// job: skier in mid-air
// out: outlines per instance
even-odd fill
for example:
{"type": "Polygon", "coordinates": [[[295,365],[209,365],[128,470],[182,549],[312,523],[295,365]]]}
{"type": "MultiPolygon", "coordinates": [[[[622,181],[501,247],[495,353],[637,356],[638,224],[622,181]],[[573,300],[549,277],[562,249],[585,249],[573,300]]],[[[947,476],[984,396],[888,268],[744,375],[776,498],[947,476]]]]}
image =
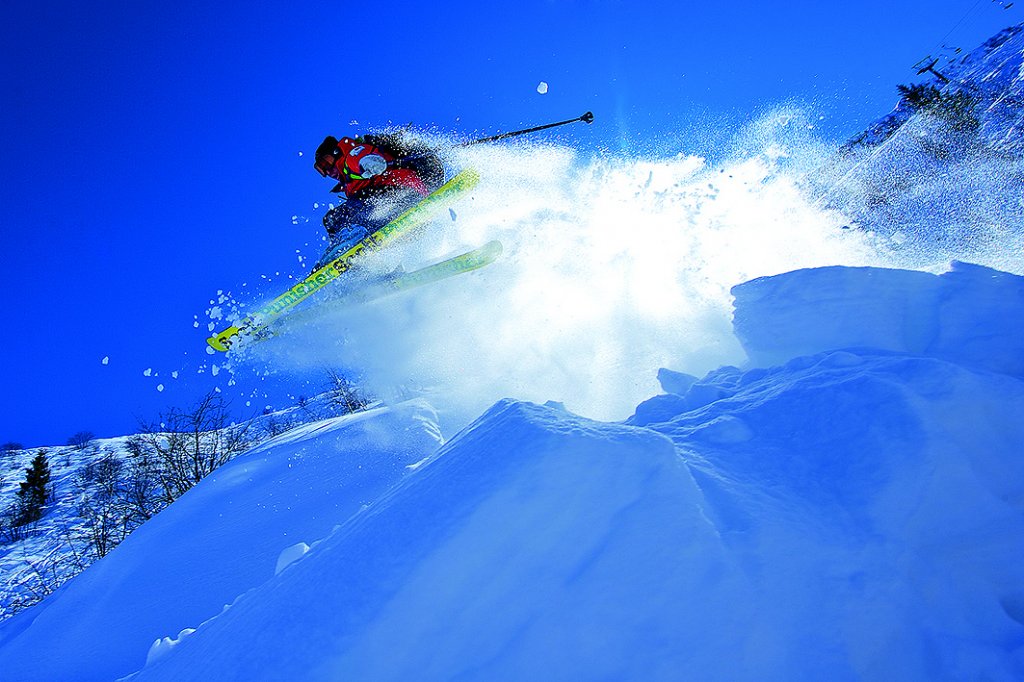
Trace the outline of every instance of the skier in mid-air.
{"type": "Polygon", "coordinates": [[[433,150],[398,133],[366,135],[354,138],[327,136],[316,150],[314,167],[320,175],[339,181],[331,191],[339,194],[343,202],[328,211],[322,220],[331,243],[318,265],[330,261],[332,255],[338,253],[384,225],[441,186],[445,180],[444,166],[433,150]]]}
{"type": "MultiPolygon", "coordinates": [[[[323,220],[331,245],[306,278],[294,284],[275,298],[206,339],[211,352],[226,352],[241,339],[257,339],[266,334],[276,320],[343,275],[348,283],[353,284],[350,271],[362,269],[360,255],[375,250],[413,231],[478,183],[480,175],[470,168],[464,169],[446,182],[444,168],[435,150],[401,133],[391,133],[339,139],[328,135],[316,150],[314,166],[319,174],[338,181],[332,191],[341,194],[342,203],[328,211],[323,220]]],[[[359,285],[348,293],[354,300],[367,300],[479,269],[494,261],[503,251],[500,242],[493,240],[485,245],[407,273],[400,267],[383,277],[364,272],[358,275],[359,285]]],[[[461,147],[495,141],[577,122],[593,123],[591,111],[577,118],[499,134],[455,145],[461,147]]]]}

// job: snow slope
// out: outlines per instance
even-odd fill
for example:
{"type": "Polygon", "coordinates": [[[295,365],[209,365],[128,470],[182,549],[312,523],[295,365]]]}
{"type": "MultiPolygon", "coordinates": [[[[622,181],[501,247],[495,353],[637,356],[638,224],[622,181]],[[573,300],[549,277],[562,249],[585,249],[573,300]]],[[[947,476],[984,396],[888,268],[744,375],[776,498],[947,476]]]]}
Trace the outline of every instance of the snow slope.
{"type": "Polygon", "coordinates": [[[947,98],[947,104],[934,108],[914,106],[903,97],[894,111],[870,126],[864,133],[845,147],[839,163],[828,163],[808,176],[824,204],[840,209],[852,224],[871,234],[890,255],[889,265],[921,269],[952,260],[965,260],[1020,274],[1024,242],[1024,200],[1020,191],[1024,177],[1024,24],[1008,27],[968,54],[941,63],[935,68],[950,81],[946,84],[930,74],[921,75],[913,85],[934,88],[947,98]],[[962,104],[962,108],[949,105],[949,98],[962,104]]]}
{"type": "Polygon", "coordinates": [[[41,450],[45,450],[51,473],[51,484],[57,492],[56,498],[39,521],[26,529],[24,539],[0,545],[0,606],[5,615],[17,604],[36,599],[33,592],[44,593],[42,585],[56,579],[61,581],[78,572],[79,568],[69,559],[68,536],[80,537],[84,524],[78,512],[80,497],[75,491],[75,481],[82,470],[109,455],[123,461],[127,456],[124,437],[94,440],[86,448],[68,447],[26,449],[10,453],[3,463],[6,473],[0,480],[0,510],[9,510],[16,504],[18,491],[33,457],[41,450]]]}
{"type": "MultiPolygon", "coordinates": [[[[702,615],[736,589],[738,577],[726,561],[714,529],[700,513],[700,493],[668,440],[646,430],[588,422],[558,408],[507,401],[497,404],[437,455],[423,470],[337,531],[300,562],[237,603],[169,657],[146,669],[139,679],[217,678],[254,679],[587,679],[610,674],[650,680],[696,664],[705,669],[727,652],[721,649],[690,650],[672,645],[673,640],[696,638],[706,623],[702,615]]],[[[741,613],[724,613],[729,627],[739,627],[741,613]]]]}
{"type": "Polygon", "coordinates": [[[734,557],[756,586],[754,614],[743,633],[714,631],[707,640],[727,639],[738,647],[770,654],[760,675],[725,670],[719,679],[895,679],[906,680],[1019,679],[1024,672],[1021,644],[1024,633],[1024,568],[1018,559],[1024,542],[1024,462],[1021,458],[1024,430],[1018,418],[1024,408],[1024,383],[1006,376],[974,372],[941,360],[865,350],[828,352],[793,359],[784,366],[746,371],[724,367],[693,386],[676,415],[639,413],[632,421],[670,436],[702,489],[706,512],[734,557]],[[699,407],[698,391],[710,402],[699,407]]]}
{"type": "MultiPolygon", "coordinates": [[[[948,92],[963,90],[979,101],[974,113],[978,121],[978,135],[990,148],[1004,154],[1020,157],[1024,152],[1020,131],[1024,123],[1024,111],[1020,106],[1020,98],[1024,85],[1024,23],[1003,29],[980,46],[960,57],[941,60],[935,67],[949,82],[945,83],[935,77],[934,84],[948,92]]],[[[902,98],[894,110],[871,125],[854,144],[879,145],[887,140],[914,116],[913,107],[902,98]]]]}
{"type": "Polygon", "coordinates": [[[0,667],[6,680],[110,680],[141,668],[154,641],[194,627],[218,613],[241,594],[273,577],[280,552],[301,542],[312,543],[376,498],[402,477],[409,466],[434,451],[440,441],[432,410],[420,402],[305,425],[276,438],[226,465],[129,536],[113,553],[91,566],[40,605],[19,614],[0,625],[0,667]]]}
{"type": "Polygon", "coordinates": [[[137,680],[525,679],[748,680],[1014,680],[1024,675],[1024,458],[1024,386],[1018,369],[1023,278],[959,264],[945,276],[867,268],[821,268],[752,281],[736,288],[739,338],[763,366],[719,368],[701,379],[663,369],[659,375],[666,392],[641,404],[626,423],[600,423],[573,415],[560,406],[502,400],[440,449],[428,407],[418,404],[302,428],[237,461],[189,493],[51,599],[0,628],[0,664],[18,679],[109,679],[138,670],[137,680]],[[1004,320],[981,321],[1000,310],[1004,320]]]}

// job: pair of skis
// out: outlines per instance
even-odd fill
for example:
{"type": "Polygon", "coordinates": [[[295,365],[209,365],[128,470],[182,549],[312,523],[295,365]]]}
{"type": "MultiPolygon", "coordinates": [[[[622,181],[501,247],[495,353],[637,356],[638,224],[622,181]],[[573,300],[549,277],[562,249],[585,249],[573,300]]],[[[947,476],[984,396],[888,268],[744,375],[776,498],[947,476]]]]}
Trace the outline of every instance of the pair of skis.
{"type": "Polygon", "coordinates": [[[482,268],[496,260],[504,250],[500,241],[491,241],[483,246],[411,272],[398,272],[390,274],[352,290],[347,291],[316,307],[295,312],[290,314],[271,329],[267,329],[258,333],[255,338],[261,339],[276,335],[280,331],[292,329],[319,318],[330,311],[371,302],[393,294],[409,290],[482,268]]]}
{"type": "MultiPolygon", "coordinates": [[[[272,322],[352,268],[353,261],[413,232],[434,217],[439,210],[449,205],[479,182],[479,175],[470,168],[458,174],[415,206],[409,209],[376,231],[365,237],[325,265],[315,270],[303,280],[234,324],[208,338],[207,343],[215,351],[226,352],[241,339],[254,336],[266,330],[272,322]]],[[[459,265],[445,266],[443,262],[429,268],[399,276],[399,280],[405,282],[405,286],[400,285],[396,290],[418,285],[412,283],[418,280],[426,283],[449,268],[457,269],[459,265]]],[[[473,251],[450,260],[473,261],[473,251]]],[[[494,247],[489,245],[481,248],[491,247],[489,253],[494,252],[494,247]]]]}

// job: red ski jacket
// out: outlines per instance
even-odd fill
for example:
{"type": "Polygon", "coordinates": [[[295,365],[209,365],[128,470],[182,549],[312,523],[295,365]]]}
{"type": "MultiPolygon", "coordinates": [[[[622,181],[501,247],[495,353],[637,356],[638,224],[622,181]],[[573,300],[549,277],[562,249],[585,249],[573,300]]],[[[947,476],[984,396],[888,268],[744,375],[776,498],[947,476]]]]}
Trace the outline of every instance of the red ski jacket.
{"type": "Polygon", "coordinates": [[[435,188],[428,185],[412,164],[408,166],[396,161],[401,158],[399,150],[389,147],[386,138],[368,135],[360,138],[343,138],[338,141],[335,167],[330,174],[341,181],[330,191],[344,193],[347,198],[362,198],[392,188],[410,188],[422,196],[429,194],[435,188]],[[388,165],[384,173],[368,178],[361,177],[360,161],[371,155],[381,156],[388,165]]]}

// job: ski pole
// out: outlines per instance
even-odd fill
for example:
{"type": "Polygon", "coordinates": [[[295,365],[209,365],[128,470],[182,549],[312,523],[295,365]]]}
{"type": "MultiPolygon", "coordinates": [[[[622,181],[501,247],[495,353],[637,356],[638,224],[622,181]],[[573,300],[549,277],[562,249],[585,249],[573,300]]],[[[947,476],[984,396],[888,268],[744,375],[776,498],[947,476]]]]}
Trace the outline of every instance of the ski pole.
{"type": "Polygon", "coordinates": [[[459,144],[454,146],[462,147],[489,142],[530,133],[577,122],[584,122],[588,124],[592,123],[594,119],[593,113],[589,111],[579,117],[554,123],[547,124],[517,131],[509,132],[483,138],[459,144]]]}
{"type": "MultiPolygon", "coordinates": [[[[589,111],[579,117],[563,121],[543,125],[521,130],[509,132],[457,144],[453,147],[464,147],[498,140],[530,133],[577,122],[584,122],[588,124],[592,123],[594,119],[593,113],[589,111]]],[[[417,160],[429,156],[434,152],[422,152],[398,158],[388,164],[389,166],[396,167],[401,167],[403,163],[417,160]]]]}

